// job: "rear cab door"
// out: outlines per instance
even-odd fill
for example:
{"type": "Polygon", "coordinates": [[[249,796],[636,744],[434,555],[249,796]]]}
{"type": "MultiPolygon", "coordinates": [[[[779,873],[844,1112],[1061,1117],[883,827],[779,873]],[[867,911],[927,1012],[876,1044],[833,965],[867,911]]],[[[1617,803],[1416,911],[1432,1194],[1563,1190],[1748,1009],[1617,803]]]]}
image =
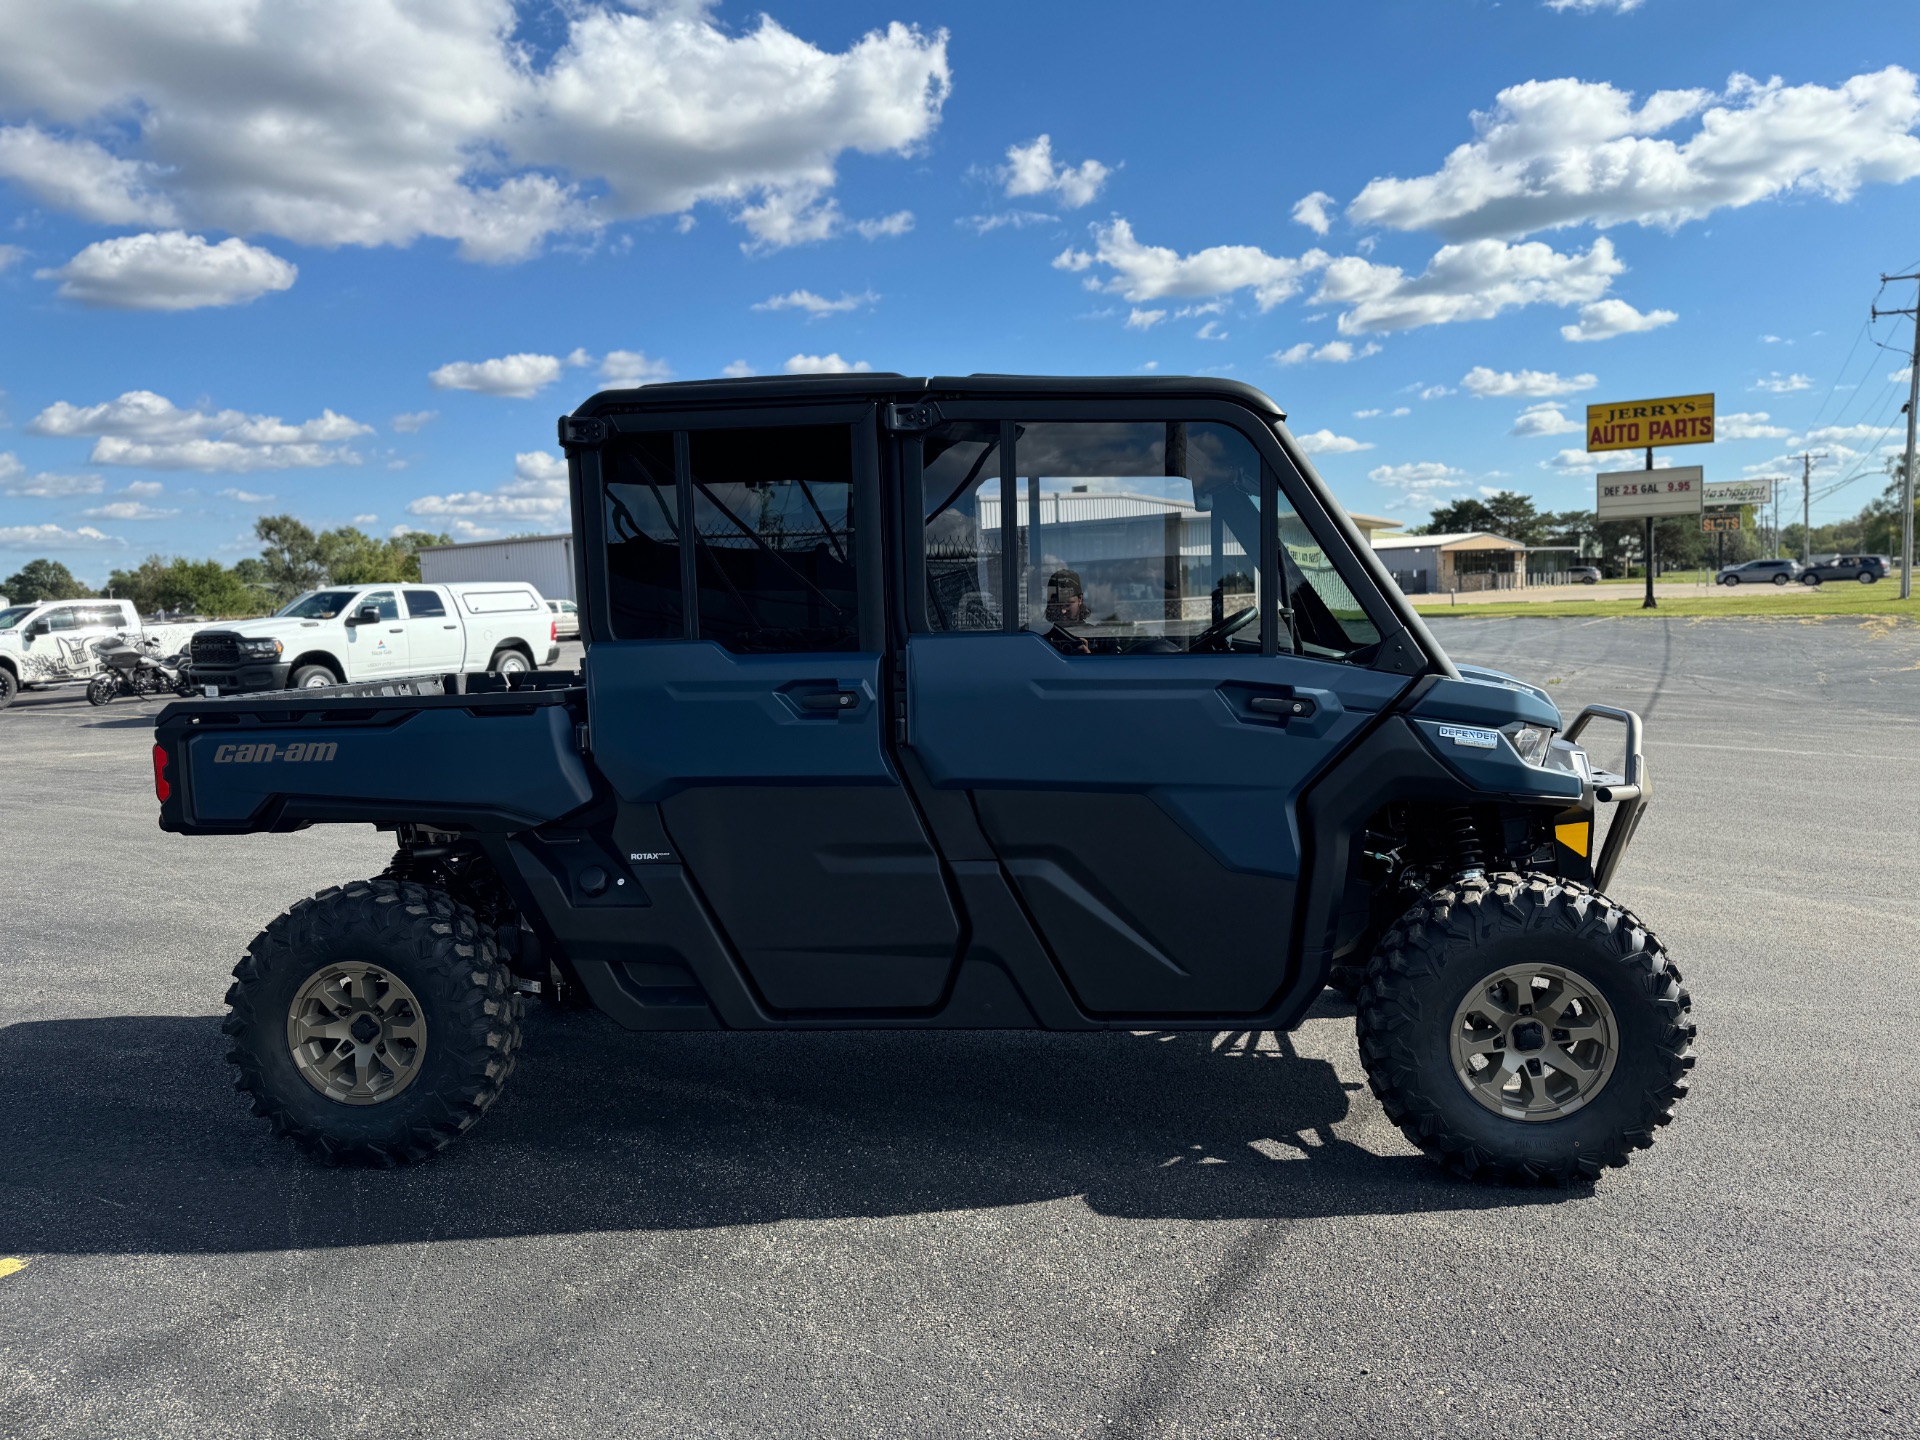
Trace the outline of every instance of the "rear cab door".
{"type": "Polygon", "coordinates": [[[444,588],[428,585],[402,587],[401,599],[406,611],[406,624],[411,667],[423,673],[436,674],[458,672],[462,668],[465,651],[464,633],[444,588]]]}
{"type": "Polygon", "coordinates": [[[1278,443],[1270,420],[1228,402],[1194,399],[1081,400],[1045,394],[937,402],[924,429],[898,446],[907,629],[904,745],[935,790],[964,796],[1078,1004],[1092,1016],[1235,1016],[1266,1010],[1288,984],[1306,847],[1295,808],[1303,790],[1424,665],[1338,527],[1278,443]]]}
{"type": "Polygon", "coordinates": [[[611,434],[597,449],[576,450],[590,720],[595,760],[621,800],[621,827],[645,888],[692,883],[724,935],[755,1004],[768,1014],[801,1018],[933,1011],[950,988],[962,929],[932,844],[891,760],[883,730],[884,580],[876,402],[838,381],[810,385],[807,402],[773,393],[763,402],[676,412],[653,409],[601,417],[611,434]]]}

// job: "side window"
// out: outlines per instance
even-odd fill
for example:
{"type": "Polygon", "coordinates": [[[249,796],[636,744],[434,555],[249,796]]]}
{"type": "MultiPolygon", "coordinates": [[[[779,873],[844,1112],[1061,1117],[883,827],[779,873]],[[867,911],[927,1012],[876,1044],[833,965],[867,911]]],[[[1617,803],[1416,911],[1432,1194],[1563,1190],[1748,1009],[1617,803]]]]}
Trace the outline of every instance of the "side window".
{"type": "Polygon", "coordinates": [[[603,456],[609,611],[612,636],[622,639],[680,638],[685,634],[682,597],[680,524],[672,434],[656,432],[634,435],[608,447],[603,456]]]}
{"type": "Polygon", "coordinates": [[[922,489],[928,619],[933,629],[944,631],[991,631],[1003,628],[1000,510],[1001,464],[999,449],[1001,427],[998,421],[957,421],[934,427],[922,441],[922,489]]]}
{"type": "Polygon", "coordinates": [[[699,636],[736,652],[849,651],[859,648],[854,546],[852,429],[846,425],[692,431],[687,437],[692,493],[692,532],[696,545],[696,596],[699,636]]]}
{"type": "Polygon", "coordinates": [[[50,632],[57,633],[73,632],[81,628],[80,616],[81,612],[80,607],[71,605],[57,606],[44,613],[41,618],[50,632]]]}
{"type": "Polygon", "coordinates": [[[1068,655],[1260,652],[1261,460],[1251,441],[1232,427],[1206,422],[1122,422],[1039,422],[1018,426],[1015,442],[1011,538],[1017,561],[1017,590],[1010,598],[1016,624],[1041,633],[1068,655]]]}
{"type": "Polygon", "coordinates": [[[1371,658],[1368,650],[1380,636],[1349,587],[1295,513],[1285,504],[1284,495],[1278,519],[1282,568],[1283,646],[1304,655],[1339,660],[1371,658]]]}
{"type": "Polygon", "coordinates": [[[415,619],[444,617],[447,612],[439,594],[430,590],[406,590],[402,592],[409,616],[415,619]]]}
{"type": "Polygon", "coordinates": [[[376,608],[382,620],[398,620],[400,616],[396,593],[392,591],[369,592],[355,603],[355,610],[371,605],[376,608]]]}

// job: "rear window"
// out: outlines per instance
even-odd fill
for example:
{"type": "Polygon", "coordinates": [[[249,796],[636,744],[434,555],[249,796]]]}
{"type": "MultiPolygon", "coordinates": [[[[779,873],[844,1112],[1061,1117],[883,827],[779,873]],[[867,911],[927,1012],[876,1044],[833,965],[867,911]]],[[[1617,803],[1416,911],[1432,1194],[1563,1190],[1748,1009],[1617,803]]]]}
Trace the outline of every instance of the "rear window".
{"type": "Polygon", "coordinates": [[[402,591],[410,617],[415,618],[443,617],[446,613],[445,607],[437,593],[429,590],[409,590],[402,591]]]}
{"type": "Polygon", "coordinates": [[[469,592],[462,596],[462,602],[470,614],[485,614],[537,611],[542,607],[529,590],[502,590],[469,592]]]}

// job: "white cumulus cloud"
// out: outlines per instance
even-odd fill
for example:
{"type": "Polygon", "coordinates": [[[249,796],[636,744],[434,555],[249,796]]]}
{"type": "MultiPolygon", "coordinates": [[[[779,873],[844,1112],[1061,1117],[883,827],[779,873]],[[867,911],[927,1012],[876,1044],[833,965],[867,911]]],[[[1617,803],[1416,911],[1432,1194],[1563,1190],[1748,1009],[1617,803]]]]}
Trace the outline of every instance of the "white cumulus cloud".
{"type": "Polygon", "coordinates": [[[868,373],[873,367],[866,361],[848,362],[836,352],[823,355],[811,355],[798,352],[783,363],[783,371],[788,374],[868,373]]]}
{"type": "Polygon", "coordinates": [[[1724,440],[1755,439],[1785,439],[1791,432],[1785,427],[1770,423],[1771,417],[1768,412],[1738,412],[1716,416],[1716,438],[1724,440]]]}
{"type": "Polygon", "coordinates": [[[1509,433],[1521,437],[1546,436],[1583,432],[1583,425],[1564,414],[1558,402],[1547,402],[1528,407],[1520,413],[1509,433]]]}
{"type": "Polygon", "coordinates": [[[1280,365],[1294,365],[1311,361],[1319,363],[1348,363],[1357,358],[1365,358],[1380,352],[1381,348],[1377,343],[1369,342],[1359,348],[1349,341],[1335,340],[1316,347],[1309,342],[1301,342],[1274,353],[1269,357],[1280,365]]]}
{"type": "Polygon", "coordinates": [[[371,427],[326,408],[319,417],[292,425],[275,416],[236,411],[182,410],[157,392],[129,391],[113,400],[82,408],[61,400],[41,411],[26,427],[31,434],[63,438],[94,437],[90,463],[153,469],[230,473],[362,463],[362,457],[345,442],[373,432],[371,427]]]}
{"type": "Polygon", "coordinates": [[[85,518],[130,521],[158,520],[173,517],[180,512],[176,509],[163,509],[150,506],[139,500],[109,502],[81,512],[85,518]]]}
{"type": "Polygon", "coordinates": [[[1546,9],[1563,12],[1586,13],[1605,12],[1623,14],[1639,9],[1644,0],[1543,0],[1546,9]]]}
{"type": "Polygon", "coordinates": [[[104,489],[104,483],[99,476],[79,474],[30,473],[14,454],[0,451],[0,494],[12,498],[66,498],[98,494],[104,489]]]}
{"type": "Polygon", "coordinates": [[[1361,224],[1432,231],[1454,238],[1510,237],[1567,225],[1633,223],[1671,228],[1722,208],[1745,206],[1792,190],[1844,201],[1865,183],[1899,183],[1920,174],[1920,92],[1913,72],[1890,66],[1832,87],[1763,82],[1736,73],[1721,94],[1699,89],[1658,91],[1636,107],[1633,94],[1603,82],[1562,79],[1526,82],[1499,92],[1493,110],[1473,115],[1474,139],[1452,151],[1438,172],[1413,179],[1375,178],[1349,206],[1349,217],[1361,224]],[[1663,133],[1696,116],[1698,125],[1685,139],[1664,138],[1663,133]]]}
{"type": "Polygon", "coordinates": [[[1211,247],[1183,256],[1169,248],[1140,244],[1126,219],[1092,227],[1096,248],[1090,253],[1069,248],[1052,261],[1055,268],[1078,272],[1098,263],[1112,271],[1107,281],[1090,281],[1089,288],[1110,292],[1137,304],[1165,298],[1187,299],[1206,298],[1250,289],[1259,308],[1266,311],[1297,292],[1306,275],[1328,264],[1326,253],[1314,249],[1297,258],[1270,255],[1255,246],[1229,245],[1211,247]]]}
{"type": "Polygon", "coordinates": [[[59,281],[58,295],[94,307],[170,311],[246,304],[268,293],[290,289],[298,275],[297,267],[269,251],[232,237],[213,245],[201,236],[177,230],[112,238],[88,245],[63,266],[37,271],[37,278],[59,281]]]}
{"type": "Polygon", "coordinates": [[[752,306],[755,311],[798,310],[813,318],[851,312],[877,303],[881,297],[870,289],[857,295],[845,291],[836,299],[829,299],[806,289],[797,289],[785,294],[773,296],[752,306]]]}
{"type": "Polygon", "coordinates": [[[557,530],[566,526],[569,507],[566,460],[548,451],[523,452],[515,456],[514,477],[493,489],[420,496],[405,507],[410,515],[454,522],[449,528],[464,538],[488,538],[500,531],[480,528],[476,521],[491,520],[510,523],[516,528],[545,527],[557,530]]]}
{"type": "Polygon", "coordinates": [[[1563,339],[1574,343],[1594,342],[1625,334],[1646,332],[1672,323],[1679,317],[1673,310],[1659,309],[1642,312],[1626,302],[1614,297],[1582,305],[1578,322],[1562,326],[1560,332],[1563,339]]]}
{"type": "Polygon", "coordinates": [[[1809,376],[1797,373],[1782,375],[1778,372],[1772,372],[1769,376],[1759,379],[1751,388],[1756,391],[1777,394],[1791,393],[1811,389],[1814,382],[1809,376]]]}
{"type": "Polygon", "coordinates": [[[1080,208],[1096,198],[1112,170],[1096,159],[1083,160],[1077,167],[1059,164],[1054,161],[1050,136],[1042,134],[1026,145],[1013,144],[1007,151],[1007,163],[1000,172],[1005,194],[1010,198],[1047,194],[1055,195],[1065,208],[1080,208]]]}
{"type": "Polygon", "coordinates": [[[621,388],[638,386],[667,379],[673,375],[671,367],[663,360],[651,358],[641,351],[615,349],[608,352],[600,361],[599,380],[603,385],[621,388]]]}
{"type": "Polygon", "coordinates": [[[1342,334],[1379,333],[1459,321],[1491,318],[1510,308],[1538,304],[1569,306],[1596,301],[1624,269],[1609,241],[1602,236],[1585,252],[1562,253],[1541,242],[1512,244],[1482,239],[1440,248],[1421,275],[1407,276],[1401,268],[1347,255],[1327,263],[1312,304],[1345,306],[1337,324],[1342,334]]]}
{"type": "Polygon", "coordinates": [[[437,418],[439,412],[432,410],[423,410],[414,412],[405,412],[395,415],[390,422],[392,429],[398,433],[408,434],[417,433],[437,418]]]}
{"type": "Polygon", "coordinates": [[[1318,235],[1324,236],[1329,233],[1331,226],[1329,211],[1337,203],[1333,196],[1323,191],[1315,191],[1296,202],[1291,211],[1292,218],[1318,235]]]}
{"type": "Polygon", "coordinates": [[[312,245],[404,245],[426,236],[455,241],[468,259],[508,262],[535,253],[549,236],[642,216],[682,213],[703,201],[724,207],[768,247],[833,233],[843,226],[830,194],[843,153],[910,154],[937,126],[950,86],[946,35],[892,22],[833,52],[761,15],[746,25],[723,25],[700,0],[627,6],[583,0],[554,11],[557,44],[535,48],[520,34],[523,7],[510,0],[442,0],[438,3],[164,0],[129,6],[109,0],[54,0],[11,8],[0,65],[0,172],[51,207],[97,222],[269,234],[312,245]]]}
{"type": "Polygon", "coordinates": [[[1308,454],[1333,454],[1350,453],[1369,450],[1375,448],[1372,443],[1340,435],[1328,429],[1322,429],[1317,431],[1293,435],[1294,441],[1302,451],[1308,454]]]}
{"type": "Polygon", "coordinates": [[[1402,498],[1397,504],[1404,505],[1431,503],[1445,493],[1462,488],[1467,472],[1440,462],[1423,461],[1376,467],[1368,472],[1368,478],[1377,484],[1401,492],[1402,498]]]}
{"type": "Polygon", "coordinates": [[[1597,376],[1589,373],[1563,377],[1557,373],[1523,369],[1513,372],[1500,372],[1485,366],[1476,366],[1463,377],[1460,385],[1471,394],[1484,397],[1548,397],[1566,395],[1594,388],[1598,383],[1597,376]]]}
{"type": "Polygon", "coordinates": [[[585,351],[577,351],[565,358],[546,354],[522,352],[478,362],[461,361],[444,364],[428,374],[434,388],[469,391],[511,398],[529,398],[558,379],[565,365],[583,365],[591,362],[585,351]]]}
{"type": "Polygon", "coordinates": [[[126,543],[121,539],[104,533],[92,526],[82,526],[71,529],[49,523],[34,525],[0,526],[0,548],[19,551],[59,551],[119,547],[126,543]]]}

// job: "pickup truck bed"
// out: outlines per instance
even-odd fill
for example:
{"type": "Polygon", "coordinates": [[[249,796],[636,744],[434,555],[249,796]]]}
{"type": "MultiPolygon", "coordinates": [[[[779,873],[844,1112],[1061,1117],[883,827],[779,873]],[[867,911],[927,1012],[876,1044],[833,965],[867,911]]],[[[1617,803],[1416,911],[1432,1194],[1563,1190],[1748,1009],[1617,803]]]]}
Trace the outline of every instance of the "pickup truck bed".
{"type": "Polygon", "coordinates": [[[414,823],[509,833],[535,828],[590,803],[596,793],[579,744],[585,697],[578,674],[515,675],[513,685],[453,691],[441,680],[402,681],[175,702],[156,720],[155,774],[163,831],[193,835],[296,831],[316,822],[414,823]]]}

